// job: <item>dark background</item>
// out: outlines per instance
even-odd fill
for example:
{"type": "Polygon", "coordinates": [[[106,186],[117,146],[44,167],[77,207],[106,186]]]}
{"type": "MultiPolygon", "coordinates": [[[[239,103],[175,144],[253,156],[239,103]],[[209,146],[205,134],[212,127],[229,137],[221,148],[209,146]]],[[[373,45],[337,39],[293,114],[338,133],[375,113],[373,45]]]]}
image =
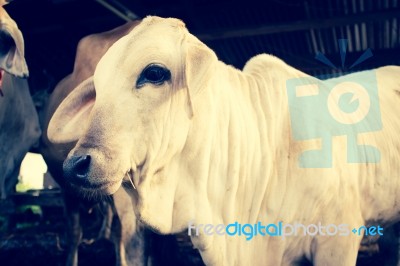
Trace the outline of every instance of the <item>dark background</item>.
{"type": "Polygon", "coordinates": [[[390,64],[400,64],[400,0],[267,0],[261,1],[247,0],[243,1],[225,0],[151,0],[16,0],[5,7],[18,24],[25,38],[26,56],[31,74],[31,85],[33,92],[43,89],[50,91],[54,88],[55,83],[72,71],[76,47],[79,40],[89,34],[106,31],[123,24],[127,19],[143,18],[147,15],[156,15],[164,17],[176,17],[183,20],[190,31],[201,39],[215,51],[222,61],[241,68],[250,57],[260,53],[270,53],[282,58],[290,64],[312,75],[318,75],[367,69],[390,64]],[[343,38],[348,40],[348,49],[344,70],[341,66],[338,41],[343,38]],[[351,69],[348,68],[368,47],[372,51],[373,57],[351,69]],[[314,58],[318,51],[325,54],[338,69],[326,66],[314,58]],[[119,12],[119,16],[104,6],[106,5],[119,12]]]}

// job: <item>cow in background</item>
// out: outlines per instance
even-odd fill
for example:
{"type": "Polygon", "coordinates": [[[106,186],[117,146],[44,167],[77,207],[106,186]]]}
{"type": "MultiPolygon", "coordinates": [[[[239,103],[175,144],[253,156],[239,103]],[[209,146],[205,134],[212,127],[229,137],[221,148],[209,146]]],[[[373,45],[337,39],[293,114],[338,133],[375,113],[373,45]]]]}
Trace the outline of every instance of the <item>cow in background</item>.
{"type": "MultiPolygon", "coordinates": [[[[140,22],[132,21],[110,31],[84,37],[78,44],[75,60],[73,72],[58,83],[47,103],[41,119],[43,132],[47,132],[47,126],[53,114],[59,105],[76,86],[89,77],[93,75],[95,68],[100,59],[106,52],[113,43],[125,35],[140,22]]],[[[139,265],[146,264],[144,250],[143,237],[138,234],[143,233],[137,227],[136,219],[132,207],[130,198],[122,188],[114,197],[115,202],[104,201],[100,202],[101,212],[106,213],[105,222],[99,234],[100,237],[111,238],[116,245],[117,264],[126,265],[139,265]],[[131,248],[124,249],[126,246],[131,248]]],[[[67,265],[77,265],[78,261],[77,250],[82,238],[82,230],[79,219],[81,212],[87,212],[93,205],[83,204],[82,199],[77,198],[69,193],[68,187],[63,178],[63,172],[62,165],[69,152],[75,145],[75,140],[63,145],[56,145],[48,141],[47,134],[42,134],[40,149],[51,174],[64,190],[65,201],[69,223],[69,232],[68,232],[70,248],[67,259],[67,265]]]]}
{"type": "Polygon", "coordinates": [[[20,165],[26,154],[30,149],[38,140],[41,134],[38,117],[32,98],[30,94],[28,84],[26,79],[29,73],[24,56],[24,40],[21,32],[16,23],[8,14],[3,7],[8,1],[0,1],[0,193],[1,199],[5,199],[10,193],[14,192],[18,177],[20,165]]]}

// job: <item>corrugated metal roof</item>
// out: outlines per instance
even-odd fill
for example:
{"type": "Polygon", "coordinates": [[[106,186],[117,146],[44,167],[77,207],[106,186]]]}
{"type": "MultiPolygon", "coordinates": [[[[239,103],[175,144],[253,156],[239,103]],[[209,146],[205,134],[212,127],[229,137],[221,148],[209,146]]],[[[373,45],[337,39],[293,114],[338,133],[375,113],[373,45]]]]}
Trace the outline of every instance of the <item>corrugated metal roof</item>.
{"type": "MultiPolygon", "coordinates": [[[[347,54],[344,71],[349,71],[348,67],[370,47],[373,57],[351,69],[354,70],[368,69],[390,64],[400,65],[400,0],[267,0],[263,1],[247,0],[196,0],[192,1],[178,0],[106,0],[112,4],[117,1],[139,16],[155,15],[180,18],[185,22],[189,30],[214,49],[221,60],[242,69],[247,60],[253,56],[262,53],[274,54],[293,66],[313,75],[341,72],[341,65],[338,39],[348,39],[347,54]],[[334,69],[314,59],[318,52],[324,54],[339,69],[334,69]]],[[[76,45],[80,38],[86,35],[111,29],[124,22],[94,1],[84,0],[65,0],[61,1],[39,0],[18,0],[6,7],[20,26],[26,38],[28,62],[36,68],[45,69],[56,81],[71,71],[76,45]]]]}

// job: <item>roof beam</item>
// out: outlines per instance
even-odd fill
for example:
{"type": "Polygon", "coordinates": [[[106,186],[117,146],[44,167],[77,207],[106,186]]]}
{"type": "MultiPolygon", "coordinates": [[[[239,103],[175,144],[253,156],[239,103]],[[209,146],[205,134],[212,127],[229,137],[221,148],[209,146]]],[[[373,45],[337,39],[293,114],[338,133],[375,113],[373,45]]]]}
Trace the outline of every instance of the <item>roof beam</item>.
{"type": "Polygon", "coordinates": [[[278,24],[267,24],[246,28],[224,29],[219,29],[195,34],[198,38],[205,41],[247,37],[272,34],[276,33],[300,31],[304,30],[328,28],[339,26],[351,25],[364,22],[372,22],[383,21],[394,18],[400,17],[400,9],[393,9],[391,10],[369,13],[354,14],[350,16],[321,19],[304,20],[278,24]]]}
{"type": "MultiPolygon", "coordinates": [[[[286,55],[280,56],[285,62],[294,67],[299,69],[304,72],[308,73],[312,73],[316,71],[324,72],[328,73],[333,72],[350,72],[355,70],[359,71],[365,69],[371,69],[382,66],[391,64],[396,65],[400,64],[400,57],[393,56],[400,54],[400,48],[395,48],[391,49],[384,49],[372,50],[373,57],[364,62],[353,69],[348,68],[354,60],[358,58],[363,53],[362,51],[349,53],[348,58],[350,62],[347,65],[343,71],[339,65],[337,70],[329,66],[325,65],[309,56],[309,55],[286,55]]],[[[328,54],[327,57],[332,58],[338,59],[338,54],[328,54]]]]}
{"type": "Polygon", "coordinates": [[[120,18],[128,22],[128,21],[132,21],[140,18],[138,16],[117,0],[109,0],[111,1],[103,0],[94,0],[98,3],[107,9],[120,18]]]}

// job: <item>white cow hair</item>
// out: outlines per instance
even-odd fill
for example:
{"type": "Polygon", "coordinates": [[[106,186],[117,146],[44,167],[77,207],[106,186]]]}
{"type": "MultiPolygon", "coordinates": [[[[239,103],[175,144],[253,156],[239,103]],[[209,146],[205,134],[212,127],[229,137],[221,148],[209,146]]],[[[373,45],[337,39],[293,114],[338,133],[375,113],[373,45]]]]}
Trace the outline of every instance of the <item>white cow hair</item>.
{"type": "MultiPolygon", "coordinates": [[[[148,226],[163,234],[184,231],[190,221],[197,225],[202,224],[256,223],[260,221],[265,223],[348,224],[350,228],[377,223],[383,226],[399,219],[399,182],[400,118],[397,114],[400,67],[390,66],[374,70],[377,78],[383,129],[377,132],[365,133],[358,136],[359,143],[373,145],[381,151],[382,161],[377,164],[347,164],[346,159],[346,137],[333,137],[333,168],[299,168],[298,157],[303,151],[321,146],[320,140],[295,141],[291,134],[286,84],[288,79],[308,76],[289,66],[279,59],[270,55],[259,55],[249,60],[242,72],[220,62],[212,51],[188,32],[179,20],[148,17],[129,34],[114,44],[100,61],[93,78],[97,97],[92,108],[84,120],[72,125],[59,114],[78,112],[70,100],[80,95],[69,96],[63,104],[63,110],[57,110],[50,124],[48,132],[50,139],[63,140],[63,128],[84,127],[84,132],[69,156],[89,154],[93,157],[88,180],[94,184],[103,184],[102,189],[96,189],[97,193],[114,193],[127,178],[126,173],[132,169],[137,190],[128,190],[138,202],[135,211],[138,218],[148,226]],[[134,86],[141,71],[150,63],[160,63],[171,71],[172,79],[160,85],[147,84],[139,89],[134,86]]],[[[290,265],[305,256],[316,265],[354,265],[361,239],[359,235],[339,236],[296,236],[284,238],[255,236],[250,242],[243,237],[201,235],[192,237],[192,241],[207,265],[290,265]]],[[[79,188],[82,193],[89,188],[79,188]]]]}

